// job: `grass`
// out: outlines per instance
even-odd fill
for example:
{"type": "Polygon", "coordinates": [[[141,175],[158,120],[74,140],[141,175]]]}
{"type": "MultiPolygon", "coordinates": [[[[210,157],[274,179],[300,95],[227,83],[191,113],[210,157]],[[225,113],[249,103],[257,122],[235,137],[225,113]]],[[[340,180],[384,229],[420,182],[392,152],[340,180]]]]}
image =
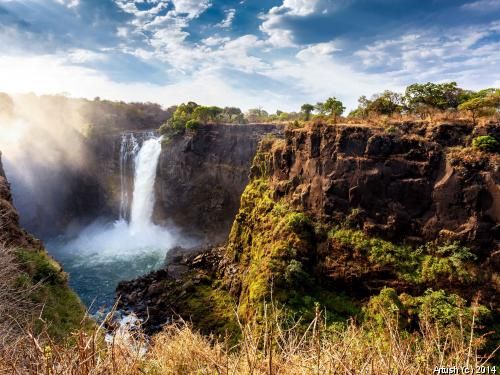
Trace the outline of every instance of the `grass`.
{"type": "Polygon", "coordinates": [[[401,329],[397,315],[381,312],[379,326],[369,322],[360,325],[352,321],[344,325],[326,325],[322,311],[316,307],[312,320],[308,321],[305,330],[299,328],[298,320],[292,321],[272,304],[265,306],[262,322],[252,321],[244,324],[237,318],[241,339],[232,345],[228,337],[222,338],[201,335],[185,322],[166,326],[163,331],[149,339],[142,334],[140,328],[135,325],[117,328],[111,333],[106,343],[102,339],[106,332],[102,325],[89,332],[83,329],[76,330],[66,342],[58,343],[43,334],[35,335],[28,330],[23,337],[0,351],[0,373],[31,375],[118,375],[255,374],[282,375],[295,374],[425,374],[432,373],[436,367],[464,366],[473,367],[491,365],[494,352],[487,354],[481,353],[483,338],[475,334],[475,309],[472,310],[472,325],[468,328],[452,326],[444,327],[436,323],[431,316],[423,319],[417,330],[411,332],[401,329]]]}
{"type": "MultiPolygon", "coordinates": [[[[22,249],[18,249],[14,253],[20,269],[17,274],[16,283],[25,290],[29,290],[27,296],[35,306],[40,308],[39,317],[36,321],[35,328],[35,332],[39,332],[45,329],[55,339],[62,339],[68,335],[71,331],[79,327],[85,315],[85,310],[76,293],[70,289],[67,283],[68,277],[57,262],[54,261],[44,250],[22,249]]],[[[93,324],[87,319],[85,324],[89,327],[93,324]]]]}

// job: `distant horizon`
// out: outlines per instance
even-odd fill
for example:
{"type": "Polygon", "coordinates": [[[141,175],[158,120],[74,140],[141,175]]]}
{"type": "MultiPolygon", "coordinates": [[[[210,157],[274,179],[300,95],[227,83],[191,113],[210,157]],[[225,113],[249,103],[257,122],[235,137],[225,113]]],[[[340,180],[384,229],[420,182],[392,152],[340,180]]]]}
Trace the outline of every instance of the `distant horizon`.
{"type": "Polygon", "coordinates": [[[191,100],[201,104],[236,106],[245,110],[260,106],[270,113],[277,110],[297,111],[302,103],[315,103],[333,95],[343,101],[349,110],[355,108],[359,95],[369,96],[387,89],[401,92],[407,85],[417,82],[457,82],[459,86],[474,90],[489,87],[500,87],[500,0],[401,0],[396,2],[387,0],[268,0],[262,1],[236,0],[0,0],[0,91],[15,94],[53,95],[67,93],[71,97],[91,100],[95,97],[114,101],[159,103],[164,108],[191,100]]]}

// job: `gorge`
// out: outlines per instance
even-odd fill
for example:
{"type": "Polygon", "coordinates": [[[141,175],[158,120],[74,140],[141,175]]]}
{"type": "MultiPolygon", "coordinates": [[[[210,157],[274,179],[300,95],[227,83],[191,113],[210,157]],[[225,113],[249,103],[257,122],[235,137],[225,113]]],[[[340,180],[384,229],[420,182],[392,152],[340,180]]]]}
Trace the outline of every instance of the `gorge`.
{"type": "Polygon", "coordinates": [[[31,169],[24,170],[23,180],[6,155],[7,175],[11,180],[14,199],[20,209],[21,220],[27,228],[45,241],[48,251],[59,261],[70,275],[70,284],[93,312],[113,304],[114,290],[119,281],[131,279],[162,267],[167,251],[175,246],[189,249],[204,243],[215,243],[226,236],[238,207],[240,196],[248,180],[248,171],[259,140],[267,134],[280,134],[280,127],[265,125],[239,127],[228,125],[211,125],[201,129],[195,134],[176,137],[168,143],[162,141],[155,130],[137,131],[105,136],[86,145],[86,175],[83,189],[78,185],[82,175],[74,177],[74,172],[48,180],[39,175],[39,184],[55,191],[66,185],[69,204],[57,203],[60,208],[57,218],[39,221],[32,225],[28,219],[32,208],[39,204],[36,200],[41,194],[31,194],[33,201],[24,193],[28,188],[23,182],[31,169]],[[91,202],[87,213],[74,208],[86,205],[91,202]],[[62,218],[65,224],[58,225],[62,218]]]}

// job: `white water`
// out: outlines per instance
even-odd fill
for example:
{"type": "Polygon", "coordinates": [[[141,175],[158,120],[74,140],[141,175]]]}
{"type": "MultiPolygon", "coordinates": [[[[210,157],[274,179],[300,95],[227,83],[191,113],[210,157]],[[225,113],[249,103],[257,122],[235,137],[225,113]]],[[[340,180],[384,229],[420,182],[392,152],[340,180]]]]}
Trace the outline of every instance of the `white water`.
{"type": "Polygon", "coordinates": [[[120,208],[119,219],[126,219],[128,215],[129,207],[128,178],[128,168],[130,163],[133,162],[140,148],[138,142],[133,133],[126,133],[121,136],[120,159],[120,208]]]}
{"type": "Polygon", "coordinates": [[[131,214],[130,228],[133,234],[139,233],[143,231],[148,231],[153,225],[151,218],[152,217],[155,200],[154,187],[158,162],[161,150],[161,143],[160,138],[153,138],[145,141],[135,159],[135,168],[134,187],[131,214]]]}
{"type": "Polygon", "coordinates": [[[164,263],[167,251],[175,246],[192,247],[194,243],[184,239],[172,228],[161,227],[151,222],[155,201],[154,187],[161,146],[161,140],[152,133],[144,133],[136,135],[129,133],[122,137],[120,151],[120,180],[121,186],[119,219],[115,222],[97,221],[80,232],[76,238],[60,238],[47,244],[50,252],[62,263],[64,268],[70,275],[70,284],[93,312],[102,306],[113,306],[115,287],[121,280],[129,280],[160,268],[164,263]],[[130,189],[132,173],[134,178],[133,191],[130,189]],[[130,216],[130,223],[126,220],[130,216]],[[132,200],[128,199],[132,194],[132,200]]]}
{"type": "MultiPolygon", "coordinates": [[[[80,264],[110,263],[118,260],[133,259],[139,256],[155,257],[162,261],[168,249],[180,244],[180,237],[172,230],[156,225],[151,221],[155,202],[154,186],[161,147],[161,139],[154,137],[145,140],[140,148],[137,141],[133,135],[126,135],[122,140],[120,159],[121,190],[120,218],[113,223],[106,223],[98,221],[81,231],[78,237],[63,245],[65,254],[73,254],[80,264]],[[125,219],[128,215],[128,196],[126,192],[126,173],[131,154],[135,156],[133,166],[135,170],[134,177],[134,185],[130,216],[130,223],[125,219]]],[[[149,133],[146,137],[153,137],[149,133]]]]}

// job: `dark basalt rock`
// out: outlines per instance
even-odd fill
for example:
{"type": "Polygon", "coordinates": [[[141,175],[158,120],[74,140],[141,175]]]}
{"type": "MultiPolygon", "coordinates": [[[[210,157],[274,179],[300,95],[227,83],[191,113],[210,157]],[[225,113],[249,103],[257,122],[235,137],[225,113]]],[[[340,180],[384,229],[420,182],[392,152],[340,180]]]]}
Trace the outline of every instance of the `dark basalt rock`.
{"type": "MultiPolygon", "coordinates": [[[[491,166],[481,165],[450,165],[444,146],[465,142],[465,137],[473,132],[469,124],[458,124],[456,128],[447,123],[427,130],[427,137],[411,135],[394,135],[385,133],[379,129],[363,126],[340,125],[336,126],[316,125],[310,129],[299,129],[287,132],[285,145],[274,152],[267,168],[269,176],[277,187],[277,194],[295,204],[298,208],[318,217],[341,219],[355,209],[365,212],[365,229],[376,236],[398,241],[408,237],[420,238],[424,241],[431,241],[440,236],[456,237],[478,246],[494,246],[494,229],[498,222],[499,188],[500,173],[491,166]]],[[[488,132],[493,128],[490,124],[488,132]]]]}
{"type": "Polygon", "coordinates": [[[212,243],[224,240],[228,233],[239,206],[240,197],[247,183],[251,164],[260,141],[265,136],[282,136],[283,127],[270,124],[260,124],[258,125],[211,125],[201,126],[196,132],[176,137],[163,143],[160,157],[156,185],[156,203],[154,215],[156,223],[165,223],[171,221],[183,230],[203,238],[212,243]]]}
{"type": "MultiPolygon", "coordinates": [[[[499,248],[500,197],[498,155],[482,154],[469,149],[457,156],[448,146],[459,144],[468,147],[471,134],[494,134],[500,126],[491,124],[482,129],[471,129],[469,125],[459,125],[457,129],[447,125],[434,126],[419,124],[401,124],[405,130],[390,134],[379,128],[357,125],[332,126],[317,124],[312,127],[285,131],[285,140],[262,143],[250,171],[250,177],[267,179],[274,200],[281,200],[330,228],[342,223],[361,229],[368,235],[415,247],[430,241],[459,241],[470,248],[478,257],[476,264],[486,275],[478,275],[473,283],[466,288],[459,283],[453,285],[447,280],[439,280],[431,287],[451,290],[471,300],[480,291],[490,307],[498,303],[498,276],[492,276],[500,263],[499,248]]],[[[208,288],[222,288],[237,299],[242,292],[241,280],[248,267],[238,262],[238,258],[229,256],[221,246],[185,255],[181,252],[172,252],[166,269],[137,280],[120,284],[118,294],[122,296],[122,306],[133,309],[146,318],[149,305],[151,329],[158,329],[174,312],[189,320],[190,314],[188,301],[196,294],[194,285],[204,285],[208,288]]],[[[373,264],[350,247],[344,247],[325,239],[314,238],[307,248],[308,265],[320,284],[361,299],[376,293],[384,286],[394,287],[398,292],[421,294],[429,285],[411,283],[400,278],[393,266],[373,264]]],[[[188,153],[171,165],[164,160],[164,173],[180,174],[181,180],[176,190],[181,196],[182,208],[186,208],[186,198],[194,196],[183,192],[182,187],[199,182],[193,174],[211,164],[188,153]],[[200,169],[185,165],[199,159],[200,169]],[[167,171],[169,165],[177,170],[167,171]],[[188,172],[184,176],[182,165],[188,172]]],[[[209,222],[212,212],[199,203],[196,212],[209,222]]],[[[247,214],[242,210],[236,217],[238,222],[245,222],[247,214]]],[[[240,259],[247,249],[242,245],[237,251],[240,259]]],[[[214,163],[211,170],[219,170],[220,164],[214,163]]],[[[208,181],[209,170],[201,174],[208,181]]],[[[212,194],[214,188],[210,185],[206,189],[212,194]]],[[[182,212],[184,219],[193,217],[182,212]]],[[[183,150],[193,150],[191,145],[183,150]]]]}

